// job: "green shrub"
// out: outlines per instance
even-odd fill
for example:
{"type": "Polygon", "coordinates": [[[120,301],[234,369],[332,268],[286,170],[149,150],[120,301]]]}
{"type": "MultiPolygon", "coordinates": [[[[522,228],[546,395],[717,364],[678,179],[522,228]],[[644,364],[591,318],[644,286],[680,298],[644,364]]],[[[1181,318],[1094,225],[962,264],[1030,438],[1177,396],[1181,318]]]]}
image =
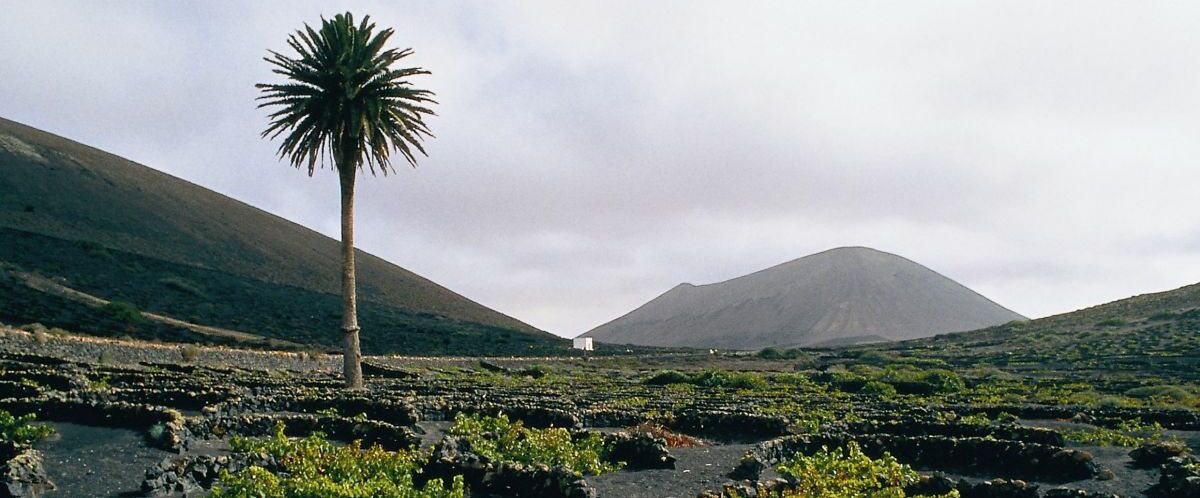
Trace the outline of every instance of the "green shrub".
{"type": "Polygon", "coordinates": [[[534,379],[540,379],[553,373],[553,371],[548,367],[544,365],[532,365],[522,369],[517,373],[520,375],[530,377],[534,379]]]}
{"type": "Polygon", "coordinates": [[[758,373],[750,372],[738,372],[723,370],[706,370],[693,374],[684,373],[672,370],[664,370],[645,380],[644,383],[650,385],[664,385],[687,384],[706,387],[733,389],[762,389],[768,386],[768,380],[758,373]]]}
{"type": "Polygon", "coordinates": [[[29,323],[19,327],[19,331],[20,330],[32,333],[47,332],[47,327],[40,323],[29,323]]]}
{"type": "MultiPolygon", "coordinates": [[[[864,363],[858,363],[847,366],[849,371],[865,378],[881,378],[885,376],[883,368],[875,365],[864,363]]],[[[890,368],[886,371],[888,376],[891,376],[902,367],[907,375],[909,373],[915,375],[916,370],[906,366],[901,367],[894,367],[890,368]]]]}
{"type": "Polygon", "coordinates": [[[761,389],[767,387],[768,383],[761,375],[751,372],[734,372],[722,370],[706,370],[696,376],[693,383],[700,386],[711,387],[717,387],[731,389],[761,389]]]}
{"type": "Polygon", "coordinates": [[[776,347],[767,347],[757,352],[757,357],[764,359],[772,359],[770,360],[782,359],[784,358],[783,354],[783,350],[776,347]]]}
{"type": "Polygon", "coordinates": [[[146,318],[136,306],[130,303],[122,301],[111,301],[100,309],[111,317],[119,321],[136,324],[145,322],[146,318]]]}
{"type": "Polygon", "coordinates": [[[1019,417],[1014,414],[1007,412],[1000,412],[996,417],[995,421],[1000,424],[1015,424],[1019,421],[1019,417]]]}
{"type": "Polygon", "coordinates": [[[882,370],[877,369],[875,373],[859,369],[866,377],[892,384],[901,394],[944,394],[962,391],[966,387],[965,383],[959,375],[946,369],[920,369],[906,365],[892,365],[882,370]]]}
{"type": "Polygon", "coordinates": [[[1130,404],[1127,400],[1116,396],[1102,396],[1095,401],[1095,406],[1103,408],[1118,408],[1126,406],[1130,404]]]}
{"type": "Polygon", "coordinates": [[[832,387],[844,392],[857,392],[868,381],[864,377],[848,370],[843,365],[834,365],[815,377],[817,381],[829,384],[832,387]]]}
{"type": "Polygon", "coordinates": [[[189,344],[180,347],[180,352],[182,360],[186,362],[193,362],[198,358],[201,352],[201,348],[193,344],[189,344]]]}
{"type": "Polygon", "coordinates": [[[569,430],[562,428],[536,429],[525,428],[520,421],[510,422],[504,414],[494,417],[460,413],[456,415],[454,423],[446,434],[466,439],[474,452],[490,460],[526,464],[542,464],[550,466],[562,466],[579,475],[596,475],[617,470],[623,465],[607,461],[609,450],[600,434],[592,433],[574,440],[569,430]]]}
{"type": "Polygon", "coordinates": [[[652,376],[644,381],[645,384],[652,385],[687,384],[692,383],[693,377],[685,373],[673,370],[664,370],[652,376]]]}
{"type": "Polygon", "coordinates": [[[94,242],[85,241],[79,243],[88,255],[107,262],[113,262],[115,259],[111,252],[106,248],[94,242]]]}
{"type": "Polygon", "coordinates": [[[189,280],[174,275],[170,275],[159,279],[159,283],[172,290],[195,297],[204,297],[205,293],[197,284],[189,280]]]}
{"type": "MultiPolygon", "coordinates": [[[[789,483],[788,489],[779,496],[791,498],[906,498],[904,488],[916,483],[919,479],[918,473],[908,466],[900,463],[886,452],[881,458],[873,459],[864,454],[856,442],[849,442],[846,447],[829,450],[824,448],[812,455],[798,455],[778,465],[776,469],[789,483]]],[[[958,497],[957,491],[953,491],[945,497],[958,497]]]]}
{"type": "Polygon", "coordinates": [[[167,436],[167,429],[165,423],[159,422],[152,425],[147,431],[146,437],[153,443],[159,443],[165,440],[167,436]]]}
{"type": "Polygon", "coordinates": [[[96,392],[100,392],[107,391],[110,387],[111,376],[106,375],[93,379],[89,379],[87,382],[88,390],[96,392]]]}
{"type": "Polygon", "coordinates": [[[895,358],[891,355],[882,351],[874,350],[868,350],[863,352],[858,356],[858,360],[868,364],[881,365],[885,365],[892,362],[895,358]]]}
{"type": "Polygon", "coordinates": [[[0,441],[5,441],[23,445],[30,444],[54,434],[55,430],[50,426],[32,423],[35,419],[35,415],[29,414],[17,417],[4,410],[0,410],[0,441]]]}
{"type": "Polygon", "coordinates": [[[1094,324],[1098,327],[1119,327],[1123,326],[1128,325],[1127,319],[1119,318],[1112,318],[1110,319],[1103,320],[1094,324]]]}
{"type": "Polygon", "coordinates": [[[1164,398],[1176,401],[1182,401],[1187,399],[1193,395],[1186,389],[1180,386],[1164,385],[1158,386],[1148,386],[1130,389],[1125,392],[1125,395],[1136,398],[1164,398]]]}
{"type": "Polygon", "coordinates": [[[992,365],[981,364],[965,372],[972,378],[986,380],[1010,380],[1015,378],[1016,376],[1000,369],[992,365]]]}
{"type": "Polygon", "coordinates": [[[961,416],[957,418],[957,421],[962,424],[975,425],[989,425],[991,422],[986,413],[978,413],[974,414],[970,414],[961,416]]]}
{"type": "Polygon", "coordinates": [[[757,355],[759,358],[771,360],[787,360],[802,359],[806,360],[810,359],[810,355],[801,349],[795,348],[786,349],[775,347],[768,347],[758,351],[757,355]]]}
{"type": "Polygon", "coordinates": [[[234,473],[224,471],[211,496],[215,498],[369,498],[377,497],[396,498],[463,498],[466,494],[462,476],[456,476],[448,489],[440,479],[433,479],[418,488],[413,479],[428,458],[428,450],[388,452],[377,446],[365,449],[357,441],[345,446],[335,446],[318,433],[303,439],[291,439],[285,436],[283,422],[278,422],[273,437],[254,439],[235,436],[231,441],[231,449],[237,453],[264,453],[272,455],[280,464],[278,476],[261,467],[251,466],[234,473]]]}
{"type": "Polygon", "coordinates": [[[863,395],[879,397],[888,397],[895,396],[897,393],[895,387],[888,383],[877,381],[870,381],[863,385],[863,386],[858,392],[863,395]]]}
{"type": "Polygon", "coordinates": [[[40,383],[35,380],[23,377],[21,377],[18,382],[22,385],[35,389],[41,389],[45,387],[40,383]]]}
{"type": "Polygon", "coordinates": [[[1162,440],[1164,427],[1156,422],[1151,424],[1142,424],[1140,417],[1135,419],[1122,421],[1115,429],[1103,428],[1069,430],[1063,433],[1066,440],[1084,444],[1088,444],[1100,446],[1113,446],[1136,447],[1144,442],[1162,440]]]}
{"type": "Polygon", "coordinates": [[[817,387],[810,375],[804,373],[794,372],[782,373],[775,374],[770,377],[770,381],[776,384],[793,386],[806,387],[812,389],[817,387]]]}
{"type": "Polygon", "coordinates": [[[794,371],[798,371],[812,369],[818,365],[818,361],[815,356],[807,353],[805,353],[794,358],[793,369],[794,371]]]}
{"type": "Polygon", "coordinates": [[[959,375],[951,371],[942,369],[934,369],[926,372],[921,377],[921,381],[930,386],[936,393],[952,393],[962,391],[965,387],[965,383],[959,375]]]}

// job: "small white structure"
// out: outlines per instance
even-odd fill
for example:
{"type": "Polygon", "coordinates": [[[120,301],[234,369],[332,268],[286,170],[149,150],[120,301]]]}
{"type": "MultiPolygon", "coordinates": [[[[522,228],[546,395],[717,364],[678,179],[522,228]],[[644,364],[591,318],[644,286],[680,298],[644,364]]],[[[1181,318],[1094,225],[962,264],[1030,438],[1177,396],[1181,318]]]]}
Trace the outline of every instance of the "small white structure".
{"type": "Polygon", "coordinates": [[[578,337],[573,339],[573,348],[585,351],[593,351],[594,349],[593,338],[589,337],[578,337]]]}

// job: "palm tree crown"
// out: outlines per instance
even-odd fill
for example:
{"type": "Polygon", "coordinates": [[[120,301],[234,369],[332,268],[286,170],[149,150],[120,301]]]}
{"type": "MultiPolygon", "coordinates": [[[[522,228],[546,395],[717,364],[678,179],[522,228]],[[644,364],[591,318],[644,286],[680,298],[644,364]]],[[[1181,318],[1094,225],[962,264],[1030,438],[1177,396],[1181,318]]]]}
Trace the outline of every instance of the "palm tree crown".
{"type": "Polygon", "coordinates": [[[307,25],[289,37],[288,43],[299,55],[293,59],[274,51],[264,59],[276,67],[272,71],[287,78],[287,83],[255,85],[262,90],[259,107],[273,107],[269,126],[261,135],[272,139],[287,133],[277,151],[299,169],[306,166],[310,177],[319,163],[332,162],[338,170],[361,168],[364,161],[374,175],[377,167],[385,176],[391,168],[389,157],[392,150],[398,151],[410,165],[416,166],[415,152],[426,154],[421,144],[423,138],[432,136],[422,117],[436,114],[425,105],[435,103],[432,92],[412,87],[407,78],[430,73],[420,68],[392,68],[393,64],[411,54],[412,50],[383,49],[393,32],[390,28],[374,33],[375,26],[367,15],[357,27],[350,12],[323,20],[318,32],[307,25]]]}

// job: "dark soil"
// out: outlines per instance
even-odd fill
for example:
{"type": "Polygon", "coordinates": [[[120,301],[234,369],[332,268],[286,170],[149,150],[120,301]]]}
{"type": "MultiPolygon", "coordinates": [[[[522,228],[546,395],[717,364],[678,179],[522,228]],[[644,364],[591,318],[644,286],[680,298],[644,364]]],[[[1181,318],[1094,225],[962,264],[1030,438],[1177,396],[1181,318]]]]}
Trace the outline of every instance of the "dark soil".
{"type": "Polygon", "coordinates": [[[171,453],[147,447],[141,433],[132,430],[101,428],[62,423],[48,423],[57,430],[57,435],[37,445],[38,449],[43,452],[45,470],[58,489],[46,494],[48,498],[59,497],[84,498],[95,497],[111,498],[138,491],[146,470],[171,453]]]}
{"type": "Polygon", "coordinates": [[[718,490],[730,479],[724,475],[733,469],[747,451],[753,448],[753,444],[728,444],[693,448],[673,448],[669,451],[677,458],[676,469],[624,471],[586,478],[596,489],[599,497],[692,498],[707,489],[718,490]]]}
{"type": "MultiPolygon", "coordinates": [[[[1141,496],[1145,490],[1158,481],[1160,473],[1158,468],[1134,468],[1129,453],[1133,448],[1118,446],[1097,446],[1067,442],[1067,447],[1085,450],[1094,456],[1094,462],[1102,469],[1110,470],[1113,474],[1113,479],[1091,479],[1062,483],[1030,482],[1037,485],[1044,491],[1060,487],[1086,490],[1098,493],[1122,496],[1141,496]]],[[[1023,420],[1021,425],[1049,428],[1062,431],[1093,428],[1086,424],[1052,420],[1023,420]]],[[[1200,431],[1166,431],[1164,435],[1177,437],[1195,450],[1200,444],[1200,431]]],[[[954,474],[946,474],[953,479],[965,478],[972,482],[990,479],[992,476],[965,476],[954,474]]]]}

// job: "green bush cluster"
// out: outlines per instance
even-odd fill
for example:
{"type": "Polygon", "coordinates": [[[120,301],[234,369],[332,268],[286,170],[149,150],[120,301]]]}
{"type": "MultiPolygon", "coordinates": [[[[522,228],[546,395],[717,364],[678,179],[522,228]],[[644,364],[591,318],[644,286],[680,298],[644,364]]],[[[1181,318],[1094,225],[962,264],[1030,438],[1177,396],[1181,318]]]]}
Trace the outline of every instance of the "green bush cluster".
{"type": "Polygon", "coordinates": [[[1169,311],[1157,313],[1150,316],[1149,319],[1158,321],[1169,320],[1192,319],[1200,318],[1200,308],[1194,308],[1192,309],[1180,312],[1169,311]]]}
{"type": "Polygon", "coordinates": [[[655,374],[644,381],[645,384],[650,385],[691,384],[693,376],[689,374],[673,370],[665,370],[655,374]]]}
{"type": "Polygon", "coordinates": [[[667,370],[658,373],[644,381],[645,384],[654,385],[687,384],[705,387],[736,389],[762,389],[768,387],[768,382],[762,375],[752,372],[738,372],[723,370],[705,370],[694,373],[687,373],[671,370],[667,370]]]}
{"type": "Polygon", "coordinates": [[[772,384],[800,388],[814,392],[824,392],[824,386],[817,384],[813,381],[812,375],[806,373],[796,372],[787,372],[783,373],[777,373],[770,376],[769,379],[772,384]]]}
{"type": "Polygon", "coordinates": [[[854,364],[849,367],[835,366],[818,375],[817,379],[841,391],[854,393],[862,391],[869,384],[874,384],[865,394],[885,394],[890,391],[874,383],[889,384],[899,394],[909,394],[926,395],[958,393],[966,388],[966,383],[959,375],[950,370],[938,368],[918,368],[911,365],[895,364],[882,367],[866,364],[854,364]]]}
{"type": "Polygon", "coordinates": [[[1157,399],[1174,402],[1183,402],[1192,399],[1196,396],[1193,392],[1184,386],[1168,385],[1156,385],[1133,388],[1126,391],[1125,395],[1135,398],[1152,400],[1157,399]]]}
{"type": "Polygon", "coordinates": [[[106,248],[96,243],[87,241],[82,241],[78,243],[85,251],[88,255],[106,262],[114,262],[115,258],[111,252],[106,248]]]}
{"type": "Polygon", "coordinates": [[[264,438],[235,437],[230,441],[233,452],[244,454],[264,453],[272,456],[281,464],[277,474],[258,466],[251,466],[234,473],[224,471],[211,496],[215,498],[464,498],[466,492],[462,477],[458,475],[448,487],[439,479],[432,479],[418,487],[414,480],[429,455],[426,451],[387,451],[377,446],[365,449],[357,442],[344,446],[336,446],[319,433],[302,439],[292,439],[284,435],[284,425],[279,421],[272,437],[264,438]]]}
{"type": "Polygon", "coordinates": [[[596,475],[617,470],[622,466],[606,460],[609,450],[601,435],[593,433],[574,439],[569,430],[562,428],[534,429],[526,428],[521,421],[512,422],[503,414],[496,417],[459,413],[447,434],[466,439],[474,452],[490,460],[524,464],[542,464],[550,466],[562,466],[579,475],[596,475]]]}
{"type": "Polygon", "coordinates": [[[28,414],[21,416],[15,416],[4,410],[0,410],[0,441],[4,441],[24,445],[29,444],[53,435],[55,431],[52,427],[42,424],[34,424],[35,414],[28,414]]]}
{"type": "Polygon", "coordinates": [[[545,365],[531,365],[518,371],[519,375],[536,379],[541,379],[553,374],[553,370],[549,367],[545,365]]]}
{"type": "Polygon", "coordinates": [[[130,303],[122,301],[112,301],[101,307],[102,311],[106,313],[111,317],[119,321],[123,322],[136,324],[145,322],[146,318],[136,306],[130,303]]]}
{"type": "Polygon", "coordinates": [[[959,375],[949,370],[941,369],[929,369],[925,370],[915,369],[887,368],[877,380],[889,383],[899,388],[898,384],[907,384],[916,386],[916,389],[926,389],[934,393],[954,393],[965,389],[965,383],[959,375]]]}
{"type": "Polygon", "coordinates": [[[877,350],[866,350],[857,355],[857,359],[862,362],[875,365],[886,365],[896,360],[895,357],[888,353],[877,350]]]}
{"type": "Polygon", "coordinates": [[[696,377],[693,383],[700,386],[709,387],[715,387],[731,389],[761,389],[767,387],[768,384],[765,378],[759,374],[754,372],[738,372],[723,370],[706,370],[699,373],[696,377]]]}
{"type": "Polygon", "coordinates": [[[768,347],[758,351],[757,355],[759,358],[771,360],[807,360],[811,361],[811,355],[802,349],[798,348],[791,348],[787,349],[775,347],[768,347]]]}
{"type": "Polygon", "coordinates": [[[1103,446],[1137,447],[1144,442],[1154,441],[1163,439],[1164,428],[1160,423],[1143,424],[1140,418],[1122,421],[1116,428],[1103,428],[1067,430],[1063,434],[1065,439],[1076,443],[1103,446]]]}
{"type": "Polygon", "coordinates": [[[888,397],[895,396],[897,393],[896,388],[890,384],[879,381],[869,381],[859,390],[859,394],[878,397],[888,397]]]}
{"type": "MultiPolygon", "coordinates": [[[[775,469],[790,483],[786,490],[776,495],[785,498],[906,498],[905,487],[915,484],[919,479],[918,473],[910,467],[900,463],[888,453],[875,460],[866,455],[856,443],[850,442],[845,448],[823,449],[811,455],[798,455],[778,465],[775,469]]],[[[953,491],[942,498],[957,498],[957,491],[953,491]]]]}
{"type": "Polygon", "coordinates": [[[192,362],[197,359],[202,351],[199,346],[190,344],[179,347],[182,360],[186,362],[192,362]]]}
{"type": "Polygon", "coordinates": [[[169,275],[159,279],[159,283],[172,290],[195,297],[205,297],[205,291],[197,284],[187,279],[174,275],[169,275]]]}
{"type": "Polygon", "coordinates": [[[87,385],[89,391],[98,392],[107,391],[110,387],[111,376],[107,375],[92,378],[88,378],[87,385]]]}

